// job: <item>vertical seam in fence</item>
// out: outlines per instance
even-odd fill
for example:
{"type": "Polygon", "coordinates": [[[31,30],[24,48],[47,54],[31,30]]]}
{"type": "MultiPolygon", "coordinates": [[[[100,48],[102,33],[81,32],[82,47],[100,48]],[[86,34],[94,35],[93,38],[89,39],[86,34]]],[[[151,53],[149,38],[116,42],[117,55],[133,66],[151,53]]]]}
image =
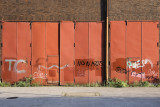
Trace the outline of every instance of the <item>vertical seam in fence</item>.
{"type": "MultiPolygon", "coordinates": [[[[159,50],[160,52],[159,45],[159,37],[160,33],[159,30],[160,29],[159,25],[157,29],[158,29],[158,65],[157,63],[158,69],[157,68],[159,75],[159,79],[160,81],[160,77],[159,64],[160,64],[159,61],[159,50]]],[[[160,24],[158,21],[158,25],[160,24]]]]}
{"type": "MultiPolygon", "coordinates": [[[[140,60],[141,64],[141,67],[142,65],[142,47],[143,49],[142,45],[142,41],[143,37],[142,38],[143,32],[142,33],[143,29],[142,31],[143,27],[142,25],[143,25],[141,21],[141,62],[140,60]]],[[[142,67],[141,68],[141,83],[142,81],[142,67]]]]}
{"type": "MultiPolygon", "coordinates": [[[[129,83],[129,67],[127,66],[127,62],[128,62],[129,58],[127,57],[127,46],[126,45],[127,44],[126,42],[127,42],[127,25],[125,24],[125,58],[126,58],[126,70],[128,72],[128,83],[129,83]],[[128,68],[128,69],[127,68],[128,68]]],[[[127,73],[125,77],[127,77],[127,73]]],[[[127,22],[126,22],[127,23],[127,22]]]]}
{"type": "MultiPolygon", "coordinates": [[[[31,55],[30,62],[31,60],[30,64],[31,63],[30,65],[31,69],[30,67],[31,73],[32,76],[32,27],[30,29],[30,40],[31,44],[30,42],[31,46],[30,47],[31,55]]],[[[31,21],[30,23],[31,25],[29,26],[32,26],[32,23],[31,21]]]]}
{"type": "MultiPolygon", "coordinates": [[[[33,58],[33,48],[34,50],[33,45],[34,47],[33,38],[33,34],[32,36],[33,32],[32,29],[33,27],[32,25],[31,32],[31,41],[32,45],[31,46],[31,73],[33,78],[33,71],[34,73],[33,66],[33,62],[34,64],[33,60],[34,56],[33,58]]],[[[32,22],[31,21],[31,23],[32,23],[32,22]]],[[[33,24],[34,24],[34,23],[33,22],[33,24]]]]}
{"type": "MultiPolygon", "coordinates": [[[[1,80],[0,81],[2,81],[3,71],[3,46],[1,48],[1,62],[2,60],[1,65],[1,80]]],[[[1,30],[1,40],[2,46],[3,44],[3,32],[2,34],[3,30],[2,28],[1,30]]],[[[3,27],[3,22],[1,26],[3,27]]]]}
{"type": "MultiPolygon", "coordinates": [[[[48,58],[47,60],[46,51],[46,21],[45,24],[45,68],[47,68],[47,65],[46,65],[48,58]]],[[[47,74],[46,70],[47,72],[47,69],[45,69],[45,78],[47,78],[46,74],[47,76],[47,74]]]]}
{"type": "MultiPolygon", "coordinates": [[[[157,70],[159,71],[158,74],[159,72],[159,81],[160,79],[160,75],[159,66],[160,62],[159,64],[159,37],[160,33],[159,30],[159,25],[158,28],[157,27],[158,31],[158,66],[157,64],[158,68],[157,70]]],[[[160,24],[158,21],[158,25],[160,24]]]]}
{"type": "MultiPolygon", "coordinates": [[[[18,29],[17,24],[19,22],[16,22],[16,59],[17,61],[17,57],[18,51],[17,53],[18,49],[18,32],[17,34],[18,29]]],[[[16,72],[16,82],[17,80],[17,70],[16,72]]],[[[13,72],[14,72],[14,71],[13,70],[13,72]]]]}
{"type": "Polygon", "coordinates": [[[59,60],[59,69],[58,67],[59,71],[59,84],[58,84],[60,87],[60,21],[58,24],[58,54],[59,58],[58,56],[59,60]]]}
{"type": "MultiPolygon", "coordinates": [[[[89,33],[90,35],[89,31],[89,27],[90,23],[88,21],[88,62],[90,62],[89,57],[89,48],[90,50],[89,45],[89,36],[90,38],[89,33]]],[[[89,65],[88,68],[88,82],[90,85],[89,76],[89,65]]]]}
{"type": "Polygon", "coordinates": [[[73,58],[74,56],[73,60],[74,58],[74,62],[73,75],[74,81],[73,81],[75,84],[75,72],[74,74],[75,70],[75,32],[76,26],[76,22],[74,22],[74,46],[73,46],[74,48],[73,52],[74,50],[74,54],[73,58]]]}

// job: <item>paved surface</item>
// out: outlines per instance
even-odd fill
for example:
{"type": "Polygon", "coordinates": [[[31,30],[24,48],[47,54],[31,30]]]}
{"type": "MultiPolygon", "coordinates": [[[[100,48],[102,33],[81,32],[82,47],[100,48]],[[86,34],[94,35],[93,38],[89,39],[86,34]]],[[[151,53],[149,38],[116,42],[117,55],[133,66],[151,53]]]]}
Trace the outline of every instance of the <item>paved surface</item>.
{"type": "Polygon", "coordinates": [[[0,87],[0,107],[51,107],[72,107],[70,106],[77,107],[126,107],[160,107],[160,88],[116,88],[96,87],[4,87],[0,87]],[[97,94],[93,94],[98,92],[100,96],[93,96],[97,94]],[[63,96],[67,94],[72,96],[73,97],[63,96]]]}

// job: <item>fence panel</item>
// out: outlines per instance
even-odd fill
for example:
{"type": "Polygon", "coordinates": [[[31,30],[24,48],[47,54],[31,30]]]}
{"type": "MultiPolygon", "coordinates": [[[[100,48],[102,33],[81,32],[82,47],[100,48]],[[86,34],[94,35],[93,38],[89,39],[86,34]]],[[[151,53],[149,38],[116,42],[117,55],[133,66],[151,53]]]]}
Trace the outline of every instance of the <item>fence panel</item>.
{"type": "Polygon", "coordinates": [[[45,55],[46,57],[45,46],[45,38],[46,40],[45,33],[45,27],[46,27],[44,22],[33,22],[32,25],[32,73],[34,79],[35,79],[34,83],[35,82],[42,84],[45,84],[46,80],[46,68],[45,70],[46,64],[46,59],[45,55]]]}
{"type": "Polygon", "coordinates": [[[62,21],[60,24],[60,84],[63,85],[67,83],[74,83],[74,23],[70,21],[62,21]]]}
{"type": "Polygon", "coordinates": [[[17,23],[15,22],[5,22],[1,25],[3,26],[2,35],[2,41],[3,45],[2,50],[2,81],[6,82],[10,82],[11,83],[16,82],[17,78],[17,74],[15,68],[15,64],[17,60],[17,23]]]}
{"type": "Polygon", "coordinates": [[[97,83],[102,83],[103,75],[104,77],[103,72],[103,62],[102,55],[104,51],[102,50],[103,40],[102,42],[103,29],[102,31],[103,27],[103,23],[99,22],[89,22],[89,83],[94,83],[99,82],[97,83]]]}
{"type": "Polygon", "coordinates": [[[126,67],[126,49],[125,51],[126,45],[126,36],[125,38],[126,32],[126,23],[123,21],[111,21],[110,24],[111,29],[110,30],[110,71],[111,71],[110,73],[111,79],[117,78],[124,81],[128,80],[127,72],[126,67]]]}
{"type": "Polygon", "coordinates": [[[46,23],[46,50],[47,66],[47,82],[50,83],[58,84],[59,82],[59,48],[58,44],[59,46],[58,31],[58,23],[46,23]]]}
{"type": "Polygon", "coordinates": [[[17,56],[16,67],[17,77],[17,81],[22,80],[26,77],[29,77],[31,74],[31,67],[30,63],[31,59],[31,46],[30,48],[31,40],[31,36],[30,23],[22,22],[17,22],[17,56]]]}
{"type": "Polygon", "coordinates": [[[142,55],[141,50],[142,52],[141,43],[141,22],[127,22],[126,35],[126,52],[127,64],[127,68],[126,68],[128,72],[127,71],[128,79],[129,83],[133,83],[135,81],[140,82],[143,75],[142,73],[141,62],[141,53],[142,55]]]}
{"type": "Polygon", "coordinates": [[[87,22],[78,22],[76,23],[75,34],[75,83],[82,84],[87,84],[89,81],[89,62],[90,64],[89,59],[89,23],[87,22]]]}
{"type": "Polygon", "coordinates": [[[142,67],[142,72],[144,75],[143,81],[156,82],[159,80],[159,51],[159,29],[157,25],[158,25],[158,22],[142,22],[142,63],[143,69],[142,67]]]}

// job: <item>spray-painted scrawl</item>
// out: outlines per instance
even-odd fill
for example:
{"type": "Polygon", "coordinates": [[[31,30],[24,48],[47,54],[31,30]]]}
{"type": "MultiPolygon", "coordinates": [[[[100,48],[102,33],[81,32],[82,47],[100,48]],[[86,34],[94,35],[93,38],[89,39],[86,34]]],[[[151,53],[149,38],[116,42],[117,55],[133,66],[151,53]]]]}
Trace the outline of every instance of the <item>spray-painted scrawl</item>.
{"type": "Polygon", "coordinates": [[[127,62],[127,66],[130,68],[135,68],[136,69],[142,67],[143,68],[148,62],[151,66],[151,68],[153,68],[153,64],[151,60],[147,59],[144,59],[144,61],[143,59],[141,63],[141,61],[139,60],[133,63],[134,62],[129,61],[127,62]],[[142,65],[140,64],[142,63],[142,65]]]}
{"type": "Polygon", "coordinates": [[[129,67],[132,72],[131,71],[131,76],[145,79],[154,78],[158,77],[158,73],[155,72],[155,70],[153,70],[153,64],[151,60],[149,59],[145,59],[141,61],[139,60],[134,62],[130,61],[127,62],[127,66],[129,67]],[[132,71],[133,67],[135,69],[142,68],[146,66],[146,64],[150,64],[151,68],[144,72],[140,73],[136,73],[136,71],[132,71]]]}
{"type": "Polygon", "coordinates": [[[11,71],[12,62],[15,62],[14,66],[13,71],[19,73],[25,73],[27,71],[23,70],[18,70],[17,67],[19,63],[23,63],[27,64],[27,61],[22,59],[18,60],[12,59],[5,59],[5,62],[9,62],[9,66],[8,71],[11,71]]]}
{"type": "Polygon", "coordinates": [[[66,65],[65,65],[61,67],[57,66],[58,65],[53,65],[49,67],[47,67],[40,65],[38,67],[38,72],[41,68],[49,70],[50,69],[54,68],[55,67],[59,69],[63,69],[69,66],[67,63],[66,65]]]}
{"type": "Polygon", "coordinates": [[[53,68],[54,68],[54,67],[59,69],[63,69],[69,66],[67,63],[66,65],[65,65],[61,67],[57,66],[58,65],[53,65],[49,67],[46,67],[42,65],[39,65],[37,69],[37,72],[34,72],[33,76],[34,80],[36,78],[46,79],[48,75],[46,74],[48,73],[44,73],[40,70],[43,69],[49,70],[53,68]]]}
{"type": "Polygon", "coordinates": [[[132,71],[131,74],[131,76],[141,78],[145,79],[145,72],[139,73],[134,72],[136,71],[132,71]]]}

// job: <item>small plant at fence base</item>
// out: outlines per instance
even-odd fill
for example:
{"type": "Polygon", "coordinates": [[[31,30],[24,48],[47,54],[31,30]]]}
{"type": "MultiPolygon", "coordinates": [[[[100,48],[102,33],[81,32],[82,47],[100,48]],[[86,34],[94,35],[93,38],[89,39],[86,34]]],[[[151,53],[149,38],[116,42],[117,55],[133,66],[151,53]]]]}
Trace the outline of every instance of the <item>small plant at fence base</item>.
{"type": "Polygon", "coordinates": [[[106,82],[105,86],[110,87],[118,87],[116,88],[121,87],[128,87],[129,85],[128,86],[127,81],[122,81],[115,78],[116,79],[111,80],[110,78],[109,81],[106,82]]]}
{"type": "Polygon", "coordinates": [[[30,77],[25,77],[23,80],[19,81],[12,86],[19,87],[33,87],[40,86],[39,83],[32,83],[33,79],[32,76],[28,76],[30,77]]]}
{"type": "Polygon", "coordinates": [[[0,80],[0,87],[11,87],[11,84],[7,82],[1,82],[0,80]]]}
{"type": "Polygon", "coordinates": [[[160,87],[160,84],[157,84],[156,87],[160,87]]]}
{"type": "Polygon", "coordinates": [[[64,86],[77,87],[128,87],[127,80],[126,82],[116,79],[112,80],[110,80],[107,82],[102,84],[97,82],[96,83],[84,84],[67,84],[64,86]]]}
{"type": "MultiPolygon", "coordinates": [[[[126,81],[122,81],[115,78],[116,79],[108,79],[110,80],[102,84],[97,82],[96,83],[82,84],[67,84],[64,86],[77,87],[114,87],[118,88],[123,87],[160,87],[160,80],[159,83],[154,83],[154,84],[147,82],[149,81],[140,82],[136,81],[133,83],[128,85],[128,82],[126,81]]],[[[0,87],[35,87],[40,86],[40,83],[32,83],[33,79],[32,76],[28,76],[30,77],[24,78],[24,79],[17,82],[13,84],[12,84],[5,82],[1,82],[0,80],[0,87]]],[[[42,82],[41,83],[42,85],[42,82]]]]}
{"type": "Polygon", "coordinates": [[[32,76],[28,76],[30,77],[25,77],[25,78],[13,84],[11,84],[7,82],[0,82],[0,87],[32,87],[41,86],[37,83],[32,83],[33,79],[32,76]]]}
{"type": "Polygon", "coordinates": [[[156,85],[148,82],[149,81],[139,82],[137,81],[132,84],[130,84],[130,87],[156,87],[156,85]]]}
{"type": "Polygon", "coordinates": [[[83,84],[65,84],[65,86],[74,87],[102,87],[103,85],[97,82],[95,83],[83,84]]]}
{"type": "Polygon", "coordinates": [[[17,82],[17,83],[14,84],[15,87],[30,87],[31,85],[32,80],[33,80],[31,76],[27,78],[26,76],[23,80],[17,82]]]}

